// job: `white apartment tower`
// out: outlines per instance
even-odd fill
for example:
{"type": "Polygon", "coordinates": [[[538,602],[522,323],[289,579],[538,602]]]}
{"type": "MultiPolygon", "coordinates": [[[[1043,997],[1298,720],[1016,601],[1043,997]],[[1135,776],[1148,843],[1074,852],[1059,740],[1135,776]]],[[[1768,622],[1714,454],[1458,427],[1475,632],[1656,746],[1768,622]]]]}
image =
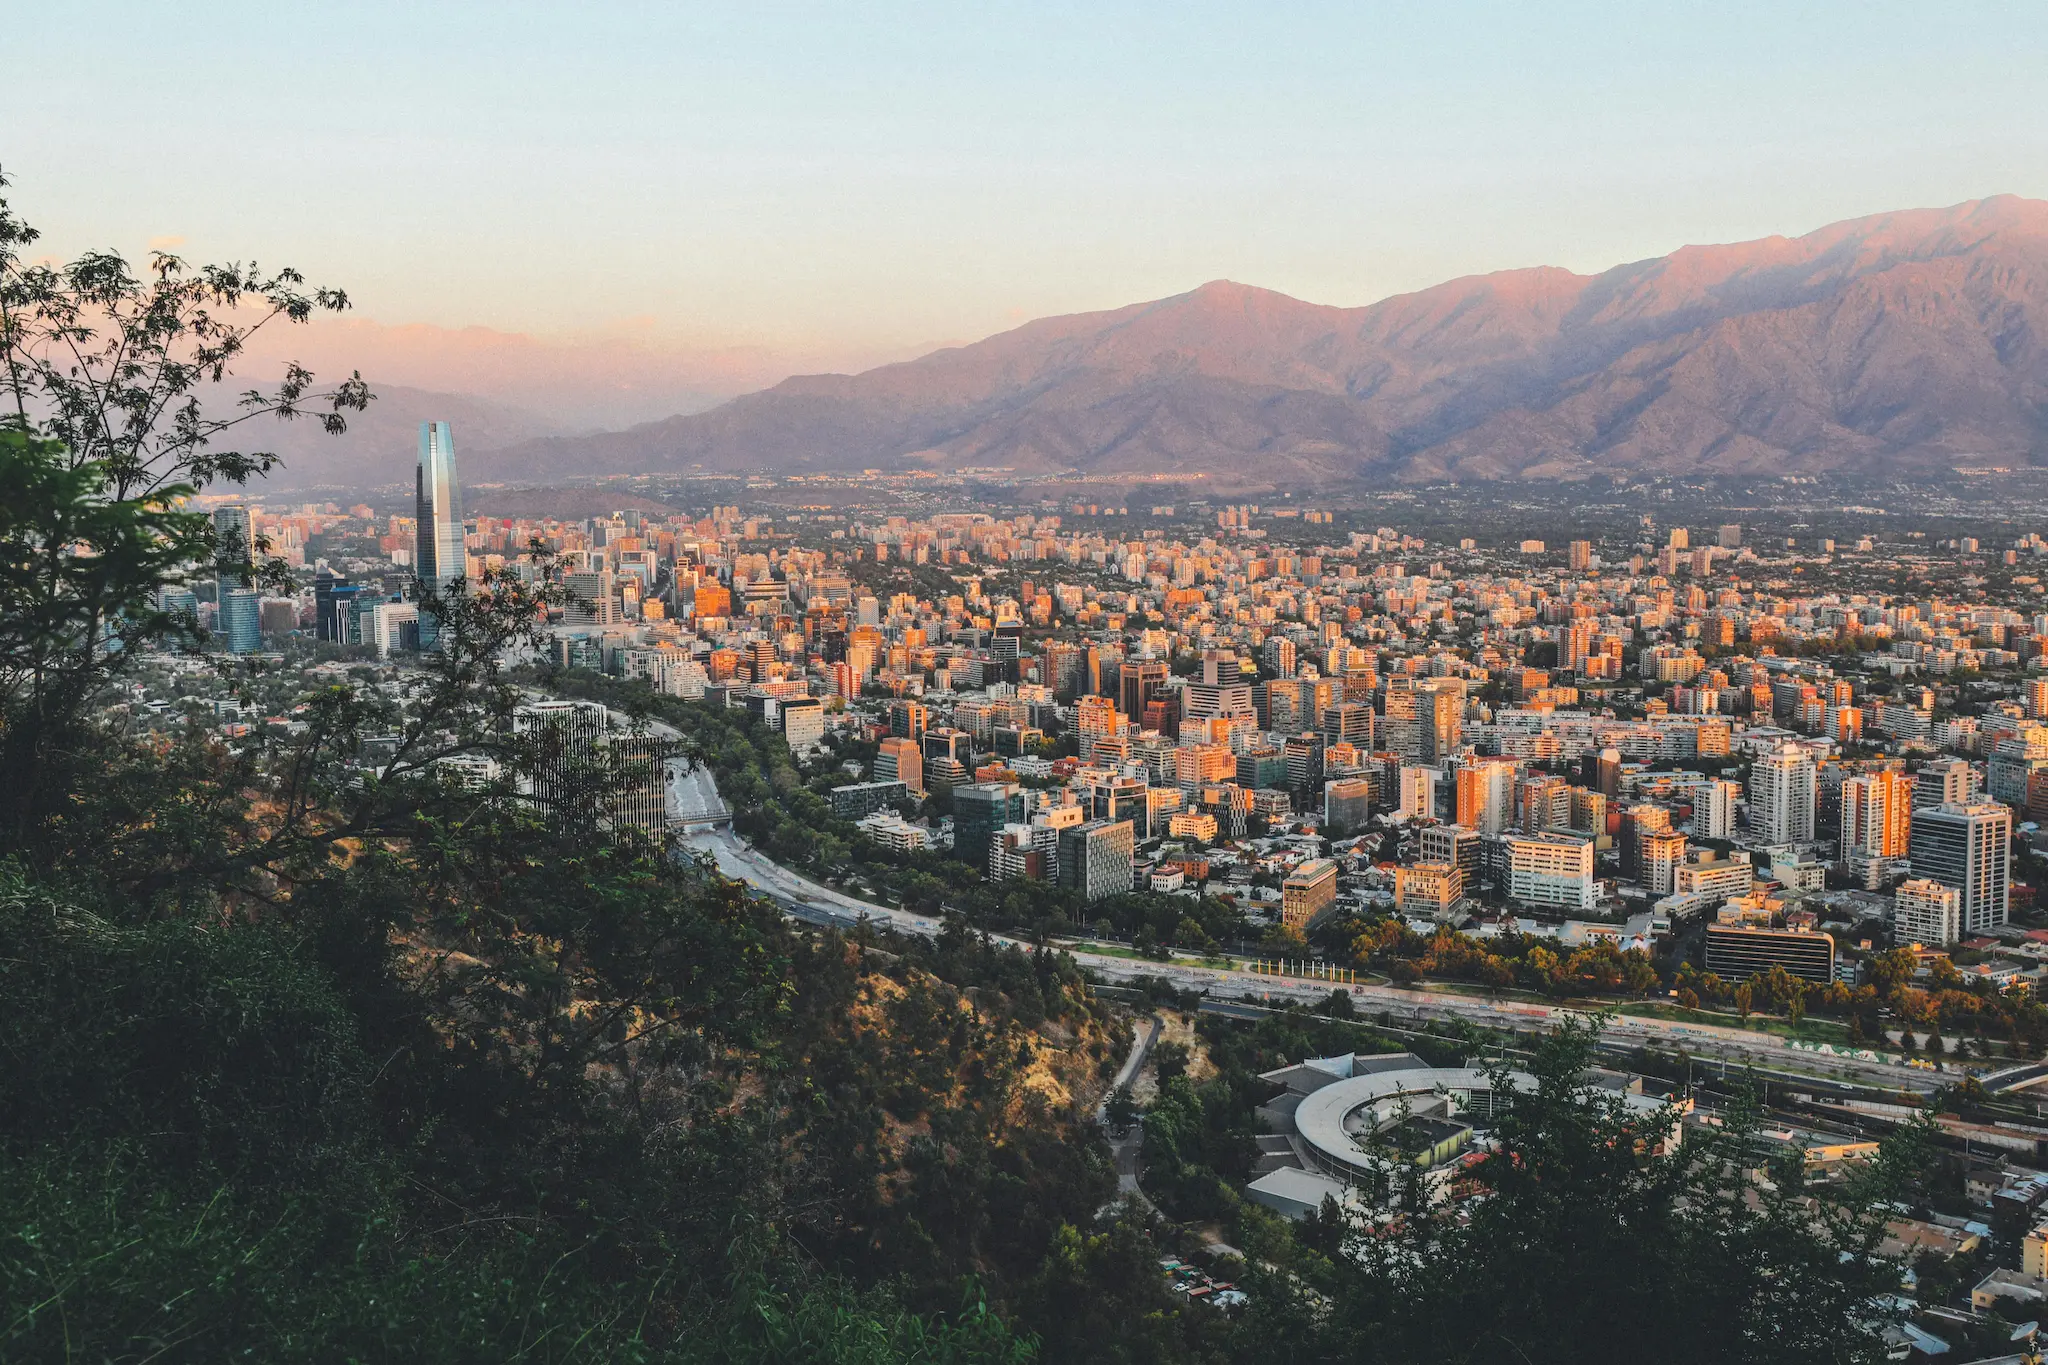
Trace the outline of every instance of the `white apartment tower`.
{"type": "Polygon", "coordinates": [[[1816,769],[1810,752],[1802,746],[1786,743],[1755,761],[1749,777],[1749,822],[1752,834],[1761,842],[1776,844],[1800,844],[1813,842],[1816,781],[1816,769]]]}

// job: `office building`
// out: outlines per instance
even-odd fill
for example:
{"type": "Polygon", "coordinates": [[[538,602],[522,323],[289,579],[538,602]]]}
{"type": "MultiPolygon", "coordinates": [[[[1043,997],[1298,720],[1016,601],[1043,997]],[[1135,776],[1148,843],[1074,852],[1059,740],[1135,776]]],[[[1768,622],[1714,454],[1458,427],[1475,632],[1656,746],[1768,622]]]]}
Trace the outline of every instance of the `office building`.
{"type": "Polygon", "coordinates": [[[657,841],[666,840],[671,824],[668,801],[667,780],[671,752],[668,746],[644,734],[613,736],[603,748],[610,784],[606,802],[606,820],[614,828],[634,827],[657,841]]]}
{"type": "Polygon", "coordinates": [[[234,654],[251,654],[261,649],[260,596],[253,588],[231,587],[225,590],[219,603],[218,624],[225,647],[234,654]]]}
{"type": "Polygon", "coordinates": [[[1924,807],[1913,812],[1909,853],[1914,874],[1958,890],[1963,932],[1971,935],[2006,924],[2009,910],[2012,818],[2010,809],[1993,801],[1924,807]]]}
{"type": "Polygon", "coordinates": [[[909,791],[921,794],[924,790],[921,755],[917,743],[910,738],[890,737],[880,742],[872,772],[875,781],[901,781],[909,791]]]}
{"type": "MultiPolygon", "coordinates": [[[[466,577],[466,541],[451,429],[446,421],[430,421],[421,423],[416,478],[414,574],[423,594],[445,595],[466,577]]],[[[438,626],[430,610],[419,619],[421,648],[432,648],[438,636],[438,626]]]]}
{"type": "Polygon", "coordinates": [[[989,871],[992,843],[996,834],[1004,825],[1025,820],[1024,798],[1020,789],[1012,783],[996,782],[958,786],[952,793],[954,812],[954,856],[974,866],[986,876],[989,871]]]}
{"type": "Polygon", "coordinates": [[[1458,868],[1461,879],[1461,891],[1469,891],[1479,884],[1482,858],[1482,840],[1477,831],[1457,824],[1441,824],[1422,827],[1418,837],[1418,853],[1420,862],[1448,864],[1458,868]]]}
{"type": "Polygon", "coordinates": [[[842,785],[832,789],[829,798],[835,815],[850,821],[856,821],[879,810],[892,809],[900,802],[908,799],[909,789],[901,780],[873,780],[867,782],[842,785]]]}
{"type": "Polygon", "coordinates": [[[822,743],[825,730],[823,704],[820,699],[811,697],[782,699],[778,708],[780,726],[786,743],[794,753],[822,743]]]}
{"type": "Polygon", "coordinates": [[[1431,918],[1439,923],[1448,922],[1463,895],[1461,872],[1455,864],[1436,862],[1422,862],[1396,869],[1396,910],[1398,914],[1431,918]]]}
{"type": "Polygon", "coordinates": [[[1131,821],[1093,820],[1059,830],[1057,847],[1060,884],[1080,894],[1084,901],[1091,902],[1133,890],[1134,880],[1135,831],[1131,821]]]}
{"type": "Polygon", "coordinates": [[[1594,878],[1594,848],[1591,840],[1576,834],[1544,833],[1532,835],[1507,834],[1501,841],[1507,869],[1507,893],[1513,899],[1528,905],[1544,905],[1588,911],[1596,905],[1596,886],[1594,878]]]}
{"type": "Polygon", "coordinates": [[[1364,777],[1356,777],[1326,781],[1324,787],[1323,817],[1325,837],[1340,838],[1364,829],[1370,817],[1372,783],[1364,777]]]}
{"type": "Polygon", "coordinates": [[[603,705],[589,701],[551,700],[520,707],[514,714],[514,733],[523,749],[517,761],[519,789],[552,818],[573,819],[593,791],[592,766],[598,748],[608,732],[608,711],[603,705]]]}
{"type": "Polygon", "coordinates": [[[1901,884],[1895,893],[1893,915],[1893,942],[1898,945],[1915,944],[1945,949],[1962,938],[1962,892],[1928,878],[1914,878],[1901,884]]]}
{"type": "Polygon", "coordinates": [[[1791,975],[1819,985],[1834,979],[1835,940],[1826,932],[1758,927],[1736,923],[1710,923],[1705,928],[1705,963],[1707,971],[1730,983],[1739,983],[1754,975],[1768,973],[1773,966],[1782,966],[1791,975]]]}
{"type": "Polygon", "coordinates": [[[1315,859],[1300,865],[1286,875],[1282,883],[1282,924],[1305,935],[1335,911],[1337,898],[1338,868],[1331,859],[1315,859]]]}
{"type": "Polygon", "coordinates": [[[250,509],[245,505],[237,503],[224,505],[214,510],[211,518],[214,541],[216,603],[224,606],[228,591],[253,587],[253,572],[255,549],[250,509]]]}

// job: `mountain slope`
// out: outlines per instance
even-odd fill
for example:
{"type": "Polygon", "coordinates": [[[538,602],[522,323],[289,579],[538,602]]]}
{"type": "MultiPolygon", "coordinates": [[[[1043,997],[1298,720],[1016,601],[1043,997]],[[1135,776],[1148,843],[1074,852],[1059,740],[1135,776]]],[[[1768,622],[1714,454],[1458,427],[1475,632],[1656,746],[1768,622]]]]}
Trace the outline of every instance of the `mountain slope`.
{"type": "Polygon", "coordinates": [[[1023,473],[1195,473],[1231,483],[1287,486],[1357,479],[1578,478],[1604,470],[1792,472],[1927,465],[1963,459],[2027,460],[2048,441],[2048,204],[2008,196],[1843,222],[1800,237],[1689,248],[1587,277],[1546,267],[1467,278],[1358,309],[1326,307],[1227,282],[1109,312],[1044,319],[980,342],[855,375],[801,376],[707,412],[593,437],[538,440],[484,458],[491,473],[1006,467],[1023,473]]]}

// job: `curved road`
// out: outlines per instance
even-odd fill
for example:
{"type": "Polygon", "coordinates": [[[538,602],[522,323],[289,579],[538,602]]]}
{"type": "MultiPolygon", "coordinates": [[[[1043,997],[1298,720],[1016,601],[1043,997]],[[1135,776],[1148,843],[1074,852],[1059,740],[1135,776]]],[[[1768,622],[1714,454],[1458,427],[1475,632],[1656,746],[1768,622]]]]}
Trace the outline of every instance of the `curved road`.
{"type": "MultiPolygon", "coordinates": [[[[1180,989],[1259,1004],[1318,1003],[1336,989],[1347,989],[1363,1013],[1384,1011],[1420,1023],[1458,1020],[1496,1030],[1530,1031],[1558,1022],[1578,1011],[1428,990],[1364,984],[1340,987],[1324,982],[1275,977],[1235,970],[1137,960],[1062,948],[1107,982],[1131,982],[1143,977],[1164,978],[1180,989]]],[[[1790,1081],[1823,1078],[1893,1090],[1932,1092],[1948,1077],[1901,1063],[1808,1053],[1790,1048],[1778,1037],[1718,1026],[1616,1015],[1607,1028],[1606,1041],[1625,1046],[1652,1044],[1671,1050],[1682,1048],[1708,1064],[1748,1065],[1790,1081]]],[[[707,855],[721,874],[754,886],[799,919],[849,927],[866,918],[902,931],[931,937],[941,926],[931,917],[858,900],[785,869],[741,840],[728,826],[698,826],[682,837],[683,846],[707,855]]],[[[726,811],[710,772],[677,764],[670,776],[671,813],[680,819],[704,819],[726,811]]]]}

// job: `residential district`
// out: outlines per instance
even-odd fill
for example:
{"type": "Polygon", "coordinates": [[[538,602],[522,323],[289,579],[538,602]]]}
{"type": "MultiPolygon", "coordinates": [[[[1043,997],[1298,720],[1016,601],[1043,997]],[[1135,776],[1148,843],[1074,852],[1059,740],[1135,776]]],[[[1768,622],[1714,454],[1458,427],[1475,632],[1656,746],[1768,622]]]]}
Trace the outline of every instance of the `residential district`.
{"type": "MultiPolygon", "coordinates": [[[[1067,913],[1041,930],[1108,950],[1328,981],[1460,979],[1500,992],[1570,985],[1730,1018],[1833,1006],[1850,1049],[1996,1078],[2015,1097],[2044,1075],[2037,1042],[2000,1027],[1996,1004],[2037,990],[2048,967],[2036,821],[2048,805],[2048,541],[2034,533],[1991,544],[1895,529],[1845,542],[1640,516],[1627,532],[1575,540],[1429,541],[1351,509],[1021,500],[1014,507],[890,509],[888,500],[624,511],[580,520],[462,516],[451,465],[438,484],[427,434],[413,515],[325,503],[286,507],[214,499],[215,527],[285,562],[301,586],[275,594],[228,570],[165,596],[212,634],[212,649],[153,657],[127,706],[145,724],[205,722],[229,738],[296,725],[284,687],[273,713],[222,683],[221,656],[247,656],[302,679],[355,678],[402,700],[433,629],[416,588],[503,573],[558,580],[572,597],[545,625],[552,663],[643,682],[655,693],[746,711],[774,729],[838,816],[894,859],[952,859],[993,884],[1043,884],[1067,913]],[[1134,927],[1093,909],[1141,892],[1207,912],[1134,927]],[[1887,1024],[1858,1002],[1901,986],[1937,1005],[1887,1024]],[[1941,1001],[1958,992],[1985,1005],[1944,1039],[1941,1001]]],[[[1489,1073],[1363,1054],[1303,1060],[1271,1077],[1255,1198],[1294,1217],[1359,1191],[1389,1158],[1431,1171],[1436,1197],[1450,1198],[1489,1113],[1489,1073]]],[[[1961,1257],[1998,1238],[2010,1253],[1971,1292],[1978,1302],[2048,1300],[2044,1128],[1984,1122],[1968,1166],[1973,1210],[1898,1219],[1896,1236],[1961,1257]]],[[[1785,1130],[1823,1176],[1860,1154],[1880,1108],[1814,1086],[1808,1126],[1785,1130]]],[[[1617,1071],[1616,1093],[1652,1105],[1680,1091],[1617,1071]]],[[[653,798],[630,817],[662,833],[677,819],[672,803],[653,798]]]]}

